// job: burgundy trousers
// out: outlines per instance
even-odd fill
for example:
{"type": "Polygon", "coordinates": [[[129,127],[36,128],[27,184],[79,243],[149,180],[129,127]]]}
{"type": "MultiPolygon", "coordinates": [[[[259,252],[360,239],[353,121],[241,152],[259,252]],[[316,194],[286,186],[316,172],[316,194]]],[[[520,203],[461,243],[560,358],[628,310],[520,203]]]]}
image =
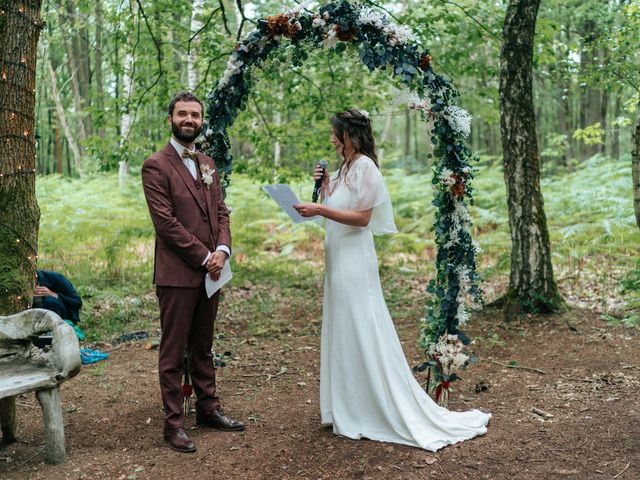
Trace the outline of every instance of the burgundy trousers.
{"type": "Polygon", "coordinates": [[[184,356],[186,351],[191,379],[196,397],[196,410],[207,415],[220,408],[220,402],[216,392],[215,370],[213,362],[212,347],[214,323],[218,307],[219,291],[208,299],[203,281],[199,287],[191,288],[157,286],[156,291],[159,302],[162,334],[159,349],[159,379],[164,408],[165,424],[171,428],[183,427],[183,402],[182,381],[184,370],[184,356]]]}

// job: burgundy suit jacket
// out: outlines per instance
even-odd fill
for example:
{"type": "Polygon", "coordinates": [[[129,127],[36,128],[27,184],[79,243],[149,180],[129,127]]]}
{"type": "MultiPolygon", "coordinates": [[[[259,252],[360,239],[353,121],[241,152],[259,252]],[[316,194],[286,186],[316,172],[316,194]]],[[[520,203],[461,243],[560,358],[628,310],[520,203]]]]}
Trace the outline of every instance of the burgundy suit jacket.
{"type": "Polygon", "coordinates": [[[156,232],[154,274],[154,283],[159,286],[186,287],[196,287],[202,283],[207,270],[202,265],[209,251],[214,251],[218,245],[224,244],[231,248],[231,242],[229,212],[223,199],[219,177],[212,158],[198,152],[197,169],[197,176],[195,180],[170,142],[160,151],[155,153],[144,162],[142,169],[142,179],[144,192],[152,221],[156,232]],[[214,172],[213,181],[207,190],[202,178],[200,165],[208,165],[214,172]]]}

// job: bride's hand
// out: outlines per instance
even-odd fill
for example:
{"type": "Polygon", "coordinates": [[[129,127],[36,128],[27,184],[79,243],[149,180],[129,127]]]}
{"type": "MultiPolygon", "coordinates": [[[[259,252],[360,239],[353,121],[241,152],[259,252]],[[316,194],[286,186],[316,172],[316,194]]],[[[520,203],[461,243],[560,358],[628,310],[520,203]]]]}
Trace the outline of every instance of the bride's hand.
{"type": "Polygon", "coordinates": [[[293,206],[298,212],[301,216],[306,217],[310,217],[318,215],[321,215],[322,204],[312,203],[308,202],[304,202],[293,206]]]}
{"type": "Polygon", "coordinates": [[[325,189],[329,183],[330,179],[327,169],[323,169],[319,167],[319,165],[315,168],[313,177],[315,181],[321,178],[322,178],[322,184],[321,189],[325,189]]]}

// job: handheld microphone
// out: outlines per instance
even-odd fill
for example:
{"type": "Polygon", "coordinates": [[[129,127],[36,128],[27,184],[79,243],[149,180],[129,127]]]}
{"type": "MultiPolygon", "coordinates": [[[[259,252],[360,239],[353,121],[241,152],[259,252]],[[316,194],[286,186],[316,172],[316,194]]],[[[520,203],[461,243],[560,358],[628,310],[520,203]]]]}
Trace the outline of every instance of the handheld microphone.
{"type": "Polygon", "coordinates": [[[312,197],[312,202],[315,203],[317,202],[319,195],[320,189],[322,186],[323,181],[325,172],[328,165],[328,163],[326,160],[322,160],[317,164],[321,170],[321,177],[315,180],[315,182],[312,197]]]}

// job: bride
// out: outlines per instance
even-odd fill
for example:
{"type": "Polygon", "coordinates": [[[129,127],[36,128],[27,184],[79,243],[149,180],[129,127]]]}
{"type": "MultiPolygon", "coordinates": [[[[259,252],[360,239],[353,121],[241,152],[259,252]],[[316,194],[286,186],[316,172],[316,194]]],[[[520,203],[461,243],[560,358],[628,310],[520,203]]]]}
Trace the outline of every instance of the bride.
{"type": "Polygon", "coordinates": [[[315,179],[323,178],[321,193],[323,204],[303,203],[294,206],[303,217],[318,215],[326,217],[325,258],[325,273],[321,343],[320,401],[322,424],[332,426],[335,434],[354,439],[364,438],[413,446],[435,451],[444,446],[484,434],[491,415],[477,410],[454,412],[439,406],[428,396],[415,379],[407,362],[384,299],[380,283],[373,234],[397,233],[388,191],[378,165],[370,121],[367,115],[352,109],[331,117],[332,129],[331,142],[343,160],[339,169],[332,177],[316,168],[315,179]]]}

